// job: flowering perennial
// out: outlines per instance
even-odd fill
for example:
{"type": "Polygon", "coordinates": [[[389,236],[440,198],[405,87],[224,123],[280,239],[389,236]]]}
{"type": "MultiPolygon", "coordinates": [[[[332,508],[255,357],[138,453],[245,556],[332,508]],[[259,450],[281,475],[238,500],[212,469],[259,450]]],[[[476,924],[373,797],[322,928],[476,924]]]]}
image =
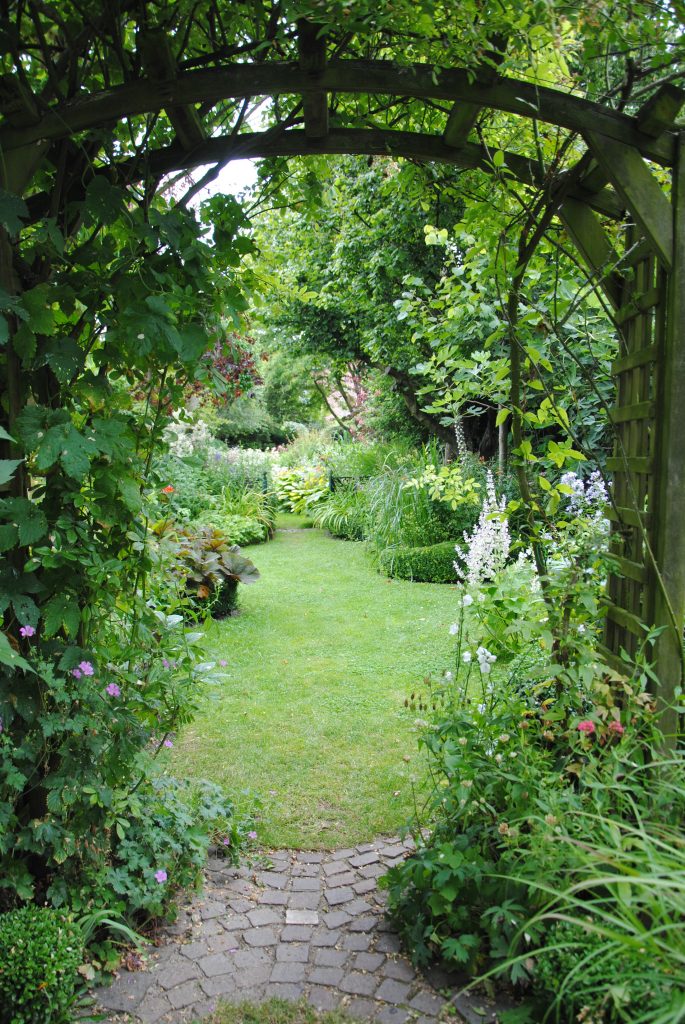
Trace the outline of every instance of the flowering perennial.
{"type": "Polygon", "coordinates": [[[492,473],[488,471],[486,479],[486,492],[478,522],[471,534],[464,532],[465,550],[459,545],[454,545],[458,558],[454,563],[455,570],[460,578],[471,585],[478,586],[484,581],[494,578],[506,565],[510,548],[510,536],[505,512],[506,498],[497,499],[492,473]]]}

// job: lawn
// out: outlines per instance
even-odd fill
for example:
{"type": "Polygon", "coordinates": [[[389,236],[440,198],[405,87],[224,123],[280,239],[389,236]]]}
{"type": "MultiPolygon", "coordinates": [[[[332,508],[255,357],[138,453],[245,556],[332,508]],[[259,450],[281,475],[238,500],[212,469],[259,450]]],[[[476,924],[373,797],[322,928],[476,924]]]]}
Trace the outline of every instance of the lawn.
{"type": "Polygon", "coordinates": [[[412,723],[417,715],[404,707],[405,698],[425,687],[425,675],[439,676],[450,665],[451,647],[448,625],[455,617],[458,588],[387,580],[375,571],[362,544],[333,540],[318,530],[279,531],[273,542],[245,550],[258,566],[263,577],[253,586],[241,587],[241,615],[212,625],[207,638],[208,655],[228,662],[221,685],[209,689],[198,717],[178,738],[170,762],[174,773],[220,782],[245,808],[255,796],[260,799],[259,842],[272,847],[330,848],[364,842],[379,834],[392,833],[407,820],[413,808],[415,783],[424,776],[412,723]]]}

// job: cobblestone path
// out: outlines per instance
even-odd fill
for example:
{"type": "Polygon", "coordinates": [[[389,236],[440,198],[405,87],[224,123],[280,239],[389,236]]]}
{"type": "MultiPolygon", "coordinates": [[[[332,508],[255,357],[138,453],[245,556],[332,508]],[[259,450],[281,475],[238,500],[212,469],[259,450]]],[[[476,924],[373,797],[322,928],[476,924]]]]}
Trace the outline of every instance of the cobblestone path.
{"type": "Polygon", "coordinates": [[[194,1021],[210,1014],[220,1000],[259,1002],[272,996],[295,1000],[304,997],[321,1010],[340,1008],[353,1016],[388,1024],[432,1024],[449,1009],[451,1021],[484,1024],[496,1020],[495,1008],[482,997],[449,998],[450,978],[438,971],[417,975],[383,915],[384,895],[377,887],[377,878],[404,857],[412,842],[382,839],[374,843],[332,852],[277,851],[268,856],[269,868],[230,868],[223,859],[210,858],[207,867],[207,882],[202,898],[196,898],[164,934],[164,943],[150,957],[145,970],[130,972],[123,969],[110,987],[96,993],[111,1022],[127,1020],[169,1024],[194,1021]]]}

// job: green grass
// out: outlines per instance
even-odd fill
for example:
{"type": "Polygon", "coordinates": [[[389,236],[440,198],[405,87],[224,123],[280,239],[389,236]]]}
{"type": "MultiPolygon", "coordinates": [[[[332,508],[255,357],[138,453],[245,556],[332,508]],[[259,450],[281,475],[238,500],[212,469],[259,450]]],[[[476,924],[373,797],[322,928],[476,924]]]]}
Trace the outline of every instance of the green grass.
{"type": "Polygon", "coordinates": [[[245,790],[262,800],[258,830],[261,844],[274,847],[319,848],[352,845],[395,830],[409,819],[413,806],[412,781],[423,777],[423,765],[412,728],[415,714],[403,708],[405,697],[422,687],[426,674],[440,675],[450,664],[449,623],[455,618],[458,588],[386,579],[375,572],[361,544],[333,540],[317,531],[278,533],[272,543],[246,549],[263,576],[255,585],[240,588],[241,615],[212,625],[207,638],[208,656],[229,661],[222,684],[210,691],[197,718],[178,738],[170,763],[175,774],[208,778],[223,785],[245,808],[249,802],[245,790]]]}
{"type": "Polygon", "coordinates": [[[222,1004],[204,1024],[344,1024],[352,1019],[339,1012],[320,1012],[316,1010],[304,1000],[294,1003],[278,999],[273,999],[257,1005],[246,1002],[238,1005],[222,1004]]]}

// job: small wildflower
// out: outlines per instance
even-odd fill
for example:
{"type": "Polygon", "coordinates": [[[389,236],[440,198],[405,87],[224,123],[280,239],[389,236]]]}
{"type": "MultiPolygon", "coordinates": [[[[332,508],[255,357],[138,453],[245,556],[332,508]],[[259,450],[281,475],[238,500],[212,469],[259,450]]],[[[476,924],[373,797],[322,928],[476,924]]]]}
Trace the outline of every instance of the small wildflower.
{"type": "Polygon", "coordinates": [[[554,741],[554,733],[550,730],[546,730],[543,732],[543,736],[546,740],[550,741],[554,741]]]}
{"type": "Polygon", "coordinates": [[[164,739],[164,747],[169,748],[173,748],[173,743],[170,739],[166,739],[165,741],[164,739]]]}
{"type": "Polygon", "coordinates": [[[468,607],[473,604],[473,597],[469,594],[465,594],[462,599],[462,604],[464,607],[468,607]]]}
{"type": "Polygon", "coordinates": [[[162,493],[170,494],[174,492],[175,488],[171,485],[168,485],[163,488],[162,489],[162,493]]]}
{"type": "Polygon", "coordinates": [[[462,659],[465,664],[470,664],[472,660],[472,656],[471,652],[467,651],[462,655],[462,659]]]}
{"type": "Polygon", "coordinates": [[[81,678],[83,674],[79,668],[74,668],[71,672],[72,676],[77,679],[81,678]]]}
{"type": "Polygon", "coordinates": [[[156,871],[154,875],[155,880],[160,884],[166,882],[168,878],[167,872],[161,868],[160,870],[156,871]]]}
{"type": "Polygon", "coordinates": [[[219,661],[219,665],[222,667],[226,667],[228,663],[226,659],[222,659],[219,661]]]}
{"type": "Polygon", "coordinates": [[[498,828],[499,835],[508,835],[510,830],[509,825],[505,822],[501,822],[498,828]]]}
{"type": "Polygon", "coordinates": [[[253,830],[252,830],[247,833],[248,838],[251,840],[256,840],[257,838],[257,832],[253,830]]]}
{"type": "Polygon", "coordinates": [[[577,726],[577,730],[588,735],[594,734],[595,730],[595,725],[593,721],[589,720],[584,720],[579,722],[577,726]]]}
{"type": "Polygon", "coordinates": [[[505,733],[503,733],[498,737],[499,741],[499,742],[504,743],[508,742],[510,738],[509,734],[505,733]]]}
{"type": "Polygon", "coordinates": [[[490,663],[486,662],[479,662],[479,666],[480,670],[483,674],[491,674],[491,667],[490,663]]]}
{"type": "Polygon", "coordinates": [[[544,817],[545,823],[551,826],[556,825],[558,820],[556,816],[550,813],[549,813],[544,817]]]}
{"type": "Polygon", "coordinates": [[[230,844],[230,838],[228,837],[224,837],[222,841],[222,844],[225,846],[229,846],[230,844]]]}
{"type": "Polygon", "coordinates": [[[612,732],[618,735],[622,735],[625,731],[624,727],[620,722],[616,720],[612,720],[609,724],[608,728],[610,732],[612,732]]]}
{"type": "Polygon", "coordinates": [[[165,669],[169,669],[171,664],[169,660],[165,657],[163,658],[162,659],[162,664],[165,669]]]}
{"type": "Polygon", "coordinates": [[[452,623],[449,628],[449,634],[452,635],[457,635],[459,631],[459,625],[456,623],[452,623]]]}
{"type": "Polygon", "coordinates": [[[107,685],[106,689],[106,693],[111,696],[117,698],[121,696],[121,692],[120,688],[117,684],[112,682],[107,685]]]}
{"type": "Polygon", "coordinates": [[[90,676],[94,675],[94,669],[93,664],[85,660],[79,663],[78,667],[85,676],[90,676]]]}
{"type": "Polygon", "coordinates": [[[25,638],[29,638],[35,635],[36,631],[34,627],[30,624],[26,624],[21,627],[19,631],[21,636],[25,638]]]}
{"type": "Polygon", "coordinates": [[[447,682],[452,681],[453,677],[453,673],[451,671],[447,671],[444,673],[444,677],[447,682]]]}
{"type": "Polygon", "coordinates": [[[458,740],[458,744],[464,747],[467,743],[467,739],[464,737],[460,737],[458,740]]]}

